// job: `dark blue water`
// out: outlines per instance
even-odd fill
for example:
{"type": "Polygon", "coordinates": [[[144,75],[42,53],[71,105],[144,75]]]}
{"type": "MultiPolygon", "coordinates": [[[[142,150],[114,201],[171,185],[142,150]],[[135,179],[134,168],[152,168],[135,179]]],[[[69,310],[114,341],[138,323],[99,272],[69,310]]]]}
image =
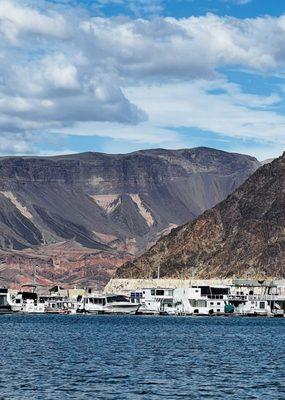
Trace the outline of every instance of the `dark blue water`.
{"type": "Polygon", "coordinates": [[[173,399],[285,399],[285,319],[251,318],[222,318],[208,317],[204,318],[117,316],[41,316],[1,315],[0,320],[0,399],[173,399]]]}

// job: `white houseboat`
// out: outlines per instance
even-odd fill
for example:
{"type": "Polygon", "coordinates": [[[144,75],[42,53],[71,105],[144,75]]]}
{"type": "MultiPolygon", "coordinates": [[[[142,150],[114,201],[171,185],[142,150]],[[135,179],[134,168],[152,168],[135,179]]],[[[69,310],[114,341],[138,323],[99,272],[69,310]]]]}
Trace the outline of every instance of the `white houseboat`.
{"type": "Polygon", "coordinates": [[[11,295],[10,299],[10,303],[11,309],[14,312],[27,313],[44,313],[45,311],[44,305],[39,302],[38,296],[36,293],[28,292],[22,291],[24,292],[19,292],[15,295],[11,295]]]}
{"type": "Polygon", "coordinates": [[[107,294],[92,293],[81,297],[83,298],[81,300],[79,303],[78,310],[80,312],[100,314],[136,314],[139,308],[139,304],[131,302],[129,298],[123,295],[107,294]]]}
{"type": "Polygon", "coordinates": [[[187,315],[223,315],[226,313],[233,313],[233,307],[228,307],[228,298],[229,288],[230,287],[226,286],[193,285],[187,288],[179,288],[175,289],[174,294],[174,300],[176,308],[178,314],[187,315]]]}
{"type": "Polygon", "coordinates": [[[176,315],[176,310],[174,302],[174,288],[144,288],[137,291],[130,292],[131,302],[140,305],[138,313],[140,314],[163,315],[176,315]]]}
{"type": "Polygon", "coordinates": [[[235,313],[240,315],[255,316],[280,316],[284,315],[285,296],[281,292],[277,285],[272,282],[243,280],[236,280],[232,285],[229,296],[229,302],[233,305],[235,313]]]}

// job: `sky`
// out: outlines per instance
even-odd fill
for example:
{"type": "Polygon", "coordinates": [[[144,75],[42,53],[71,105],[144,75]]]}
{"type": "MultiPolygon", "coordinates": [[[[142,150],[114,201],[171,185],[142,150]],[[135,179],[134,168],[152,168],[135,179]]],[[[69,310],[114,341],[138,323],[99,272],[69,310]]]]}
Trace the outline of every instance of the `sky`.
{"type": "Polygon", "coordinates": [[[285,149],[285,0],[30,0],[0,0],[0,155],[51,155],[90,151],[122,153],[151,148],[177,149],[204,146],[252,155],[262,160],[279,156],[285,149]]]}

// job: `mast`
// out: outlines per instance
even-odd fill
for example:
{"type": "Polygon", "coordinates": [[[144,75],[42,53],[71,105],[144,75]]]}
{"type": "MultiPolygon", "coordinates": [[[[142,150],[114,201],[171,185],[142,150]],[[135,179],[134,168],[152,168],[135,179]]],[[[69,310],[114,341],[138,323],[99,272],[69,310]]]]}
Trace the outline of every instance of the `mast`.
{"type": "Polygon", "coordinates": [[[157,273],[157,278],[159,281],[160,277],[160,262],[158,262],[157,273]]]}

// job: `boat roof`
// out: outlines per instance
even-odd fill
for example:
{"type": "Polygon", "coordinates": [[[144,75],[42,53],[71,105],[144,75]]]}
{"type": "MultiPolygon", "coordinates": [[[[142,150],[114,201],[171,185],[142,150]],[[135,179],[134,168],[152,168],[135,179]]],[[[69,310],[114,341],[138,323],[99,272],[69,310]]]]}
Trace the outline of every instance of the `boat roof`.
{"type": "Polygon", "coordinates": [[[265,280],[253,280],[241,279],[237,279],[233,281],[233,286],[239,286],[258,287],[277,287],[277,286],[273,281],[265,280]]]}
{"type": "Polygon", "coordinates": [[[116,296],[122,296],[127,297],[126,295],[115,293],[90,293],[92,294],[88,294],[83,297],[103,298],[104,298],[116,296]]]}
{"type": "Polygon", "coordinates": [[[143,288],[138,290],[133,290],[135,291],[150,290],[174,290],[174,288],[172,287],[145,287],[147,288],[143,288]]]}

